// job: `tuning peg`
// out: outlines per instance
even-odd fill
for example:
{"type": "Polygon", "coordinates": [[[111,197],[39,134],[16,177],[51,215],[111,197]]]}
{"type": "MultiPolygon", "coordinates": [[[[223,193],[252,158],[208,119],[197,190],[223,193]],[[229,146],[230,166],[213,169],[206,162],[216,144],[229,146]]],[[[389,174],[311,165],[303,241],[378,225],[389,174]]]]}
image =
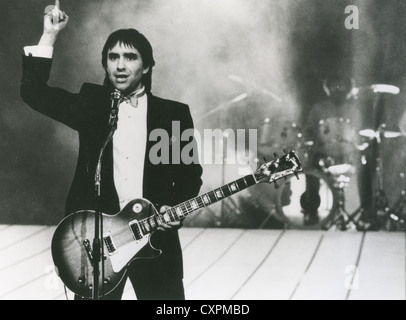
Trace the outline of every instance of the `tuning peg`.
{"type": "Polygon", "coordinates": [[[278,158],[278,154],[276,153],[273,154],[276,159],[278,158]]]}
{"type": "Polygon", "coordinates": [[[278,181],[274,181],[275,190],[276,189],[277,189],[281,186],[276,182],[278,181]]]}
{"type": "Polygon", "coordinates": [[[284,148],[283,151],[286,156],[289,152],[290,151],[286,148],[284,148]]]}
{"type": "Polygon", "coordinates": [[[299,176],[296,170],[295,169],[294,174],[297,179],[298,180],[299,180],[299,176]]]}
{"type": "Polygon", "coordinates": [[[269,161],[265,158],[267,157],[263,157],[263,159],[265,163],[269,161]]]}

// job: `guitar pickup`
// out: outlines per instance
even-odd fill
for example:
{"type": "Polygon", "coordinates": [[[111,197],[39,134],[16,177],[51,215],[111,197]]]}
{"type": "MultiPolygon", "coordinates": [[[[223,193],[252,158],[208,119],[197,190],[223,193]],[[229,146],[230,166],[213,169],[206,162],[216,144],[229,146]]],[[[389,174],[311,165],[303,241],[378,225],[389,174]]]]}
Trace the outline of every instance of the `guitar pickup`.
{"type": "Polygon", "coordinates": [[[110,232],[103,237],[105,245],[106,245],[107,250],[109,254],[110,255],[114,254],[116,250],[116,248],[112,238],[110,234],[110,232]]]}
{"type": "Polygon", "coordinates": [[[139,240],[143,237],[141,233],[141,231],[139,225],[136,220],[134,220],[129,223],[129,226],[132,232],[135,239],[135,240],[139,240]]]}

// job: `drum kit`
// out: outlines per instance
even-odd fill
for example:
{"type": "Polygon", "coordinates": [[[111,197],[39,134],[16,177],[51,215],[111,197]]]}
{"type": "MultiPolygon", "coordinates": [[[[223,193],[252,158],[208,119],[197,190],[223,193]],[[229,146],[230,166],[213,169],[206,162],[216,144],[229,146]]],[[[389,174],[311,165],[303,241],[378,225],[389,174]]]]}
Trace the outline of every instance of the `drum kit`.
{"type": "MultiPolygon", "coordinates": [[[[383,188],[383,162],[381,156],[381,145],[385,140],[402,138],[406,136],[401,132],[387,130],[386,125],[376,116],[375,128],[367,128],[357,131],[351,125],[349,119],[333,117],[319,120],[318,134],[319,138],[327,148],[325,156],[319,159],[317,165],[313,165],[310,159],[317,146],[314,141],[307,138],[299,124],[293,121],[283,121],[266,116],[259,124],[258,131],[257,162],[260,157],[266,157],[284,149],[295,150],[301,158],[304,165],[303,171],[299,175],[299,179],[289,179],[279,188],[272,190],[259,190],[260,196],[252,192],[247,196],[249,202],[255,202],[258,207],[266,208],[270,216],[276,217],[286,228],[307,229],[322,229],[327,230],[333,228],[341,230],[353,229],[362,230],[377,229],[404,230],[406,217],[406,179],[404,173],[400,173],[402,188],[401,193],[394,206],[390,207],[383,188]],[[348,192],[349,187],[354,187],[353,180],[364,160],[362,154],[369,149],[373,159],[374,169],[371,173],[374,181],[372,200],[373,216],[377,220],[370,224],[361,220],[364,208],[358,204],[349,213],[346,207],[348,194],[356,194],[359,190],[348,192]],[[301,198],[306,191],[308,177],[319,181],[318,193],[319,197],[317,222],[310,224],[306,224],[305,218],[301,202],[301,198]],[[266,197],[268,202],[264,203],[263,192],[269,192],[270,196],[266,197]]],[[[367,88],[375,94],[399,94],[399,89],[393,85],[376,84],[367,88]]],[[[244,100],[247,96],[245,93],[226,103],[228,108],[238,101],[244,100]]],[[[355,96],[365,88],[354,88],[351,93],[355,96]]],[[[225,106],[220,106],[214,110],[210,111],[208,115],[215,113],[225,106]]],[[[378,108],[374,104],[373,109],[378,114],[378,108]]],[[[264,189],[272,186],[263,186],[264,189]]]]}
{"type": "MultiPolygon", "coordinates": [[[[312,161],[307,161],[316,146],[312,141],[307,141],[300,129],[294,122],[291,126],[296,131],[290,135],[292,139],[287,147],[298,150],[298,154],[302,156],[304,161],[309,163],[302,173],[303,179],[298,181],[292,180],[280,192],[276,202],[277,211],[288,227],[307,229],[327,229],[335,228],[341,230],[353,229],[362,230],[375,230],[379,229],[394,230],[405,230],[406,208],[406,184],[405,173],[400,173],[402,189],[399,197],[394,206],[390,207],[389,202],[384,192],[383,179],[383,160],[381,154],[381,145],[385,140],[406,137],[402,132],[387,130],[386,123],[380,123],[379,116],[375,116],[376,129],[362,129],[357,132],[351,126],[349,120],[342,118],[331,118],[319,120],[318,136],[326,148],[324,157],[320,158],[316,166],[312,165],[312,161]],[[360,205],[351,213],[346,210],[346,191],[365,158],[360,154],[369,150],[374,167],[371,173],[374,182],[371,208],[373,212],[369,213],[368,217],[373,217],[373,221],[363,221],[362,216],[365,209],[360,205]],[[303,213],[301,198],[306,191],[306,177],[320,180],[319,195],[318,218],[315,223],[307,225],[303,213]]],[[[398,88],[390,85],[373,85],[369,87],[376,93],[398,94],[398,88]]],[[[373,110],[378,114],[378,107],[374,106],[373,110]]]]}

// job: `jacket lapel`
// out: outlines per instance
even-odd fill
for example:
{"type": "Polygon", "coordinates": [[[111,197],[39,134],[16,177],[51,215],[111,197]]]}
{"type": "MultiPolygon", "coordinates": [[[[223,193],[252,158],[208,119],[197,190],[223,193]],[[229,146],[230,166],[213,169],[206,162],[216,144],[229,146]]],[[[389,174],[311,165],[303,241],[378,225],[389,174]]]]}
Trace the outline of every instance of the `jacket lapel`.
{"type": "Polygon", "coordinates": [[[160,129],[169,130],[168,125],[168,117],[165,106],[163,102],[165,100],[158,99],[150,93],[147,94],[148,99],[147,120],[147,141],[146,145],[144,166],[143,189],[143,197],[152,200],[156,197],[155,192],[157,180],[164,177],[160,177],[161,173],[160,169],[162,169],[160,165],[155,165],[151,163],[149,155],[151,149],[153,145],[157,143],[156,141],[152,141],[149,139],[151,132],[155,129],[160,129]]]}

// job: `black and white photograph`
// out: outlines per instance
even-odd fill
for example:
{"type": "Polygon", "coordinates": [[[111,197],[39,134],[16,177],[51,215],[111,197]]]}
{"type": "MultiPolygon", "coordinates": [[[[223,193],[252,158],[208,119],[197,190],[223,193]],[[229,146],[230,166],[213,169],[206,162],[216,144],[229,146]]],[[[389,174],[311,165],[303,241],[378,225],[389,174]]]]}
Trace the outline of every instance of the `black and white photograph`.
{"type": "Polygon", "coordinates": [[[0,300],[138,300],[161,301],[149,313],[157,315],[254,315],[254,301],[293,300],[406,300],[406,1],[397,0],[0,0],[0,93],[0,300]]]}

